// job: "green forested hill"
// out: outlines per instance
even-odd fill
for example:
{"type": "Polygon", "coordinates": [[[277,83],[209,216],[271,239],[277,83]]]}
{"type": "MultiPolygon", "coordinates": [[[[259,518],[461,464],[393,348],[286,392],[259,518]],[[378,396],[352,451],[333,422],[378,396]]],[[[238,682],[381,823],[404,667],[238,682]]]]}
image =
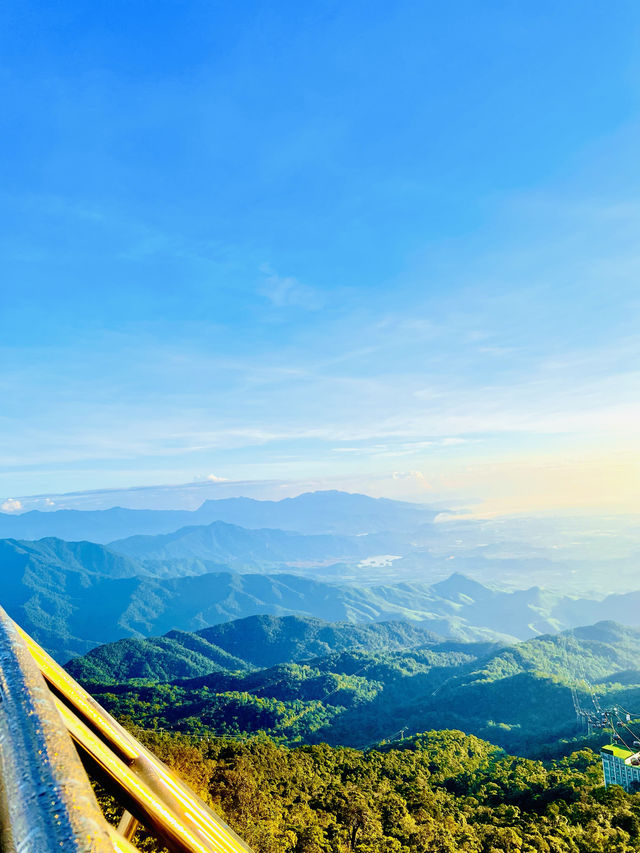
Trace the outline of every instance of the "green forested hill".
{"type": "MultiPolygon", "coordinates": [[[[626,794],[619,788],[602,789],[599,759],[589,750],[581,750],[562,760],[546,764],[510,756],[483,740],[455,731],[431,731],[381,749],[362,751],[323,744],[290,748],[261,737],[242,742],[225,739],[198,740],[145,731],[133,729],[157,755],[179,772],[204,800],[213,806],[257,853],[606,853],[634,853],[640,848],[640,794],[626,794]]],[[[116,822],[120,813],[111,811],[116,822]]],[[[146,843],[140,835],[135,843],[146,843]]]]}
{"type": "Polygon", "coordinates": [[[402,729],[408,734],[430,728],[458,728],[524,754],[536,753],[578,733],[570,686],[575,685],[585,704],[591,706],[589,681],[604,696],[610,695],[628,708],[640,689],[631,669],[640,655],[640,632],[612,623],[601,623],[557,636],[545,636],[501,649],[481,644],[426,643],[414,648],[385,652],[354,648],[307,660],[248,671],[251,665],[237,653],[233,671],[224,671],[222,658],[216,665],[218,672],[183,680],[112,683],[122,661],[114,660],[114,669],[108,670],[110,646],[68,666],[73,673],[85,679],[113,714],[131,716],[145,725],[184,731],[209,731],[218,735],[240,735],[263,731],[288,743],[326,741],[330,743],[366,747],[392,737],[402,729]],[[109,684],[95,684],[96,672],[109,684]],[[245,672],[239,671],[238,659],[245,663],[245,672]],[[101,666],[91,669],[94,656],[101,666]]]}
{"type": "Polygon", "coordinates": [[[264,667],[280,663],[317,657],[342,650],[358,648],[369,652],[402,649],[409,647],[439,642],[443,639],[421,624],[397,621],[362,624],[347,622],[330,622],[312,617],[298,616],[281,617],[264,615],[218,624],[199,632],[202,637],[247,660],[255,666],[264,667]]]}
{"type": "Polygon", "coordinates": [[[75,678],[85,681],[100,681],[106,683],[138,679],[165,681],[181,678],[189,678],[219,671],[241,671],[253,668],[247,662],[228,653],[195,633],[186,633],[175,631],[164,636],[145,639],[125,639],[99,647],[91,651],[87,655],[73,659],[67,665],[67,669],[75,678]]]}
{"type": "Polygon", "coordinates": [[[132,577],[141,574],[140,564],[108,549],[90,542],[68,542],[53,538],[46,538],[35,542],[6,539],[0,539],[0,566],[2,566],[2,582],[20,578],[26,573],[34,588],[38,583],[47,584],[54,587],[60,582],[61,573],[70,572],[84,576],[99,575],[116,579],[132,577]]]}
{"type": "Polygon", "coordinates": [[[83,657],[76,658],[68,664],[69,671],[77,678],[94,681],[121,681],[133,678],[155,679],[161,681],[197,676],[221,670],[244,670],[318,657],[333,652],[356,648],[370,652],[403,649],[415,646],[433,644],[442,640],[422,626],[400,622],[376,623],[365,625],[350,623],[332,623],[311,617],[259,615],[215,625],[195,633],[172,631],[160,638],[122,640],[96,648],[83,657]]]}

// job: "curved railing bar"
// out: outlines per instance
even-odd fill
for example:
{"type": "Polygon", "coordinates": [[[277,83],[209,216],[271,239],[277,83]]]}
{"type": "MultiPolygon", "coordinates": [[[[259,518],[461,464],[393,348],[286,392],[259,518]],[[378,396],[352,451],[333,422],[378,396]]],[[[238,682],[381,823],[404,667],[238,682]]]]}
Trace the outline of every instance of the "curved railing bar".
{"type": "Polygon", "coordinates": [[[0,607],[0,814],[3,853],[104,853],[133,851],[133,847],[110,828],[103,816],[79,757],[64,727],[47,686],[15,624],[0,607]]]}

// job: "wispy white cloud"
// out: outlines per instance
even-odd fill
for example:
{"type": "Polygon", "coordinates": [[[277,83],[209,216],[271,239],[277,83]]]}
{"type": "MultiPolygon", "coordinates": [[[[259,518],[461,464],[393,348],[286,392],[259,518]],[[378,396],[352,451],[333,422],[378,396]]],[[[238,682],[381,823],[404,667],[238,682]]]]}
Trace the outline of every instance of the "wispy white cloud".
{"type": "Polygon", "coordinates": [[[293,276],[283,276],[274,271],[269,264],[263,264],[261,268],[264,279],[259,291],[275,308],[298,308],[311,311],[318,310],[323,307],[324,301],[321,293],[316,289],[301,282],[293,276]]]}
{"type": "Polygon", "coordinates": [[[419,486],[425,490],[432,491],[433,487],[422,472],[418,470],[411,470],[406,472],[400,471],[394,471],[392,475],[393,479],[397,481],[405,481],[407,480],[416,482],[419,486]]]}
{"type": "Polygon", "coordinates": [[[199,475],[194,478],[195,483],[196,482],[221,483],[229,482],[229,478],[223,477],[213,474],[208,474],[206,475],[199,475]]]}
{"type": "Polygon", "coordinates": [[[8,498],[0,505],[0,509],[2,512],[9,513],[19,512],[23,509],[23,505],[21,501],[13,498],[8,498]]]}

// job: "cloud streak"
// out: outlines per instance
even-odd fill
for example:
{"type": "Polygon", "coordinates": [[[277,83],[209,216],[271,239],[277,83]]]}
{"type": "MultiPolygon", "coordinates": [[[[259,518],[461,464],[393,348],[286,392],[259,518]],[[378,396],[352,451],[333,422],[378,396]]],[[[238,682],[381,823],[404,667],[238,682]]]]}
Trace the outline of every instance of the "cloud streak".
{"type": "Polygon", "coordinates": [[[293,276],[283,276],[274,271],[269,264],[263,264],[261,268],[264,278],[262,285],[259,289],[259,293],[267,299],[273,307],[282,309],[287,308],[295,308],[310,311],[317,311],[323,307],[323,298],[319,291],[301,282],[293,276]]]}

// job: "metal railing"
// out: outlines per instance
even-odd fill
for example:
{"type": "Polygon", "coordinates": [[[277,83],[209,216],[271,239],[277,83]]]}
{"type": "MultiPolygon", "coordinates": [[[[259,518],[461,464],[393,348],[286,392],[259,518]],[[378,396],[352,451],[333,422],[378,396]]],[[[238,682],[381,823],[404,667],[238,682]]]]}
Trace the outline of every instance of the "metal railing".
{"type": "Polygon", "coordinates": [[[207,806],[180,779],[115,720],[0,608],[0,821],[3,853],[121,853],[136,853],[131,841],[140,823],[174,853],[252,853],[249,847],[207,806]],[[117,830],[107,823],[97,803],[84,765],[126,808],[117,830]]]}

